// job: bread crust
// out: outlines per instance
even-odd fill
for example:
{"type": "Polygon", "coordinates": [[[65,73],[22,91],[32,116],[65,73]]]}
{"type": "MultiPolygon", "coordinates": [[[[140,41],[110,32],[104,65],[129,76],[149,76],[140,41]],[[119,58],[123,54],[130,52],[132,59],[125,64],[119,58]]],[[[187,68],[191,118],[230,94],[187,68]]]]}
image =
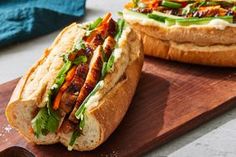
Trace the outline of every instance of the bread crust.
{"type": "Polygon", "coordinates": [[[178,43],[170,41],[163,41],[152,37],[143,33],[141,33],[142,39],[143,39],[144,51],[145,54],[151,56],[162,58],[164,59],[178,61],[187,63],[198,64],[215,66],[230,67],[236,67],[236,44],[226,46],[222,45],[204,46],[198,46],[191,43],[178,43]]]}
{"type": "Polygon", "coordinates": [[[143,60],[142,45],[139,40],[139,37],[132,31],[130,32],[128,36],[127,41],[127,46],[129,46],[130,58],[129,64],[125,72],[123,80],[117,83],[117,84],[101,101],[97,107],[93,108],[90,112],[97,120],[99,123],[101,127],[101,139],[99,143],[99,145],[105,141],[117,127],[120,123],[128,109],[135,91],[140,77],[141,71],[143,64],[143,60]],[[135,55],[133,56],[130,55],[135,55]]]}
{"type": "MultiPolygon", "coordinates": [[[[103,96],[97,105],[93,106],[86,111],[86,122],[88,122],[85,127],[85,131],[90,129],[96,130],[97,138],[92,138],[94,137],[87,138],[88,135],[83,136],[78,138],[74,148],[76,150],[85,151],[94,149],[106,140],[119,124],[126,112],[128,108],[135,91],[140,75],[143,63],[142,43],[135,33],[132,31],[127,34],[124,40],[121,49],[127,51],[127,56],[129,57],[124,75],[124,79],[118,78],[121,79],[109,92],[109,93],[103,96]],[[93,140],[93,144],[89,144],[88,140],[93,140]]],[[[28,94],[30,92],[24,91],[29,89],[31,79],[35,77],[35,72],[44,64],[54,48],[62,47],[68,49],[68,47],[72,47],[75,36],[73,33],[78,32],[78,29],[73,30],[77,25],[73,24],[62,31],[55,40],[52,46],[46,50],[44,54],[38,62],[22,77],[17,86],[6,109],[6,115],[9,122],[15,128],[30,141],[39,144],[50,144],[60,142],[67,146],[70,140],[72,133],[66,134],[61,133],[49,134],[44,137],[36,138],[34,134],[30,131],[31,125],[31,121],[33,118],[32,114],[37,108],[41,106],[45,92],[54,80],[52,77],[47,78],[47,86],[39,86],[40,89],[36,89],[33,96],[28,94]],[[64,47],[65,41],[61,43],[59,42],[65,38],[68,38],[67,45],[64,47]],[[66,33],[73,31],[67,35],[66,33]],[[22,120],[22,123],[18,122],[22,120]],[[21,113],[26,113],[22,115],[21,113]],[[19,110],[19,112],[15,111],[19,110]]],[[[111,80],[113,75],[108,78],[111,80]]],[[[50,64],[58,64],[53,62],[50,64]]],[[[119,62],[123,64],[124,62],[119,62]]]]}
{"type": "Polygon", "coordinates": [[[180,26],[174,25],[176,26],[167,26],[164,24],[148,18],[139,17],[134,15],[130,15],[125,9],[124,12],[124,19],[131,25],[134,30],[138,30],[142,32],[144,32],[148,35],[157,39],[168,41],[170,40],[179,43],[184,43],[188,42],[201,46],[220,45],[220,44],[225,45],[235,44],[236,42],[236,26],[235,24],[221,25],[223,24],[205,25],[180,26]]]}

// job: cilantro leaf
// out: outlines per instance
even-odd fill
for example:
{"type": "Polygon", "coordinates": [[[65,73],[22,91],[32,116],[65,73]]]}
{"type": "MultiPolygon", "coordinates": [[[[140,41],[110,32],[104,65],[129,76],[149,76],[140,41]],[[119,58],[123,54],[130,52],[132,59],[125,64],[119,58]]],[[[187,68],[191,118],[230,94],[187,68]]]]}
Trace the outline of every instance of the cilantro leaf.
{"type": "Polygon", "coordinates": [[[48,108],[46,107],[42,108],[41,108],[37,115],[35,117],[31,122],[34,133],[35,134],[37,138],[41,135],[45,135],[49,132],[55,132],[59,125],[59,118],[57,114],[53,111],[50,110],[50,114],[48,111],[48,108]]]}
{"type": "Polygon", "coordinates": [[[93,30],[100,25],[103,19],[103,18],[100,17],[98,18],[94,21],[88,26],[88,30],[93,30]]]}
{"type": "Polygon", "coordinates": [[[86,63],[88,60],[87,56],[83,55],[82,55],[78,57],[73,61],[73,65],[74,64],[78,65],[82,63],[86,63]]]}
{"type": "Polygon", "coordinates": [[[43,134],[44,131],[42,130],[46,130],[47,125],[47,121],[49,116],[46,108],[42,108],[38,113],[35,118],[31,121],[32,127],[37,138],[42,134],[43,134]]]}
{"type": "Polygon", "coordinates": [[[54,116],[49,116],[48,118],[46,127],[49,132],[55,132],[57,129],[59,125],[59,120],[54,116]]]}

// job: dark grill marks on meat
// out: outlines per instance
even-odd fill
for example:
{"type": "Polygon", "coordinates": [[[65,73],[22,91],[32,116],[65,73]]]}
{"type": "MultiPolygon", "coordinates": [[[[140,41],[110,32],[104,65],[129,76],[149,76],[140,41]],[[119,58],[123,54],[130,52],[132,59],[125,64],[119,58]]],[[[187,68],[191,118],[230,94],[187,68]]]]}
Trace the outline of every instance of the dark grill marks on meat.
{"type": "Polygon", "coordinates": [[[179,9],[165,9],[167,10],[163,10],[163,13],[171,15],[179,15],[179,9]]]}
{"type": "Polygon", "coordinates": [[[116,35],[117,25],[115,21],[111,18],[108,24],[108,26],[107,35],[105,36],[110,36],[114,37],[116,35]]]}
{"type": "Polygon", "coordinates": [[[146,14],[150,13],[154,10],[151,8],[136,8],[134,9],[133,10],[133,11],[146,14]]]}
{"type": "Polygon", "coordinates": [[[80,64],[76,69],[76,71],[71,83],[64,93],[63,94],[61,99],[60,108],[67,113],[71,112],[71,111],[73,108],[76,100],[78,96],[79,92],[83,85],[85,81],[89,68],[87,63],[83,64],[80,64]]]}
{"type": "Polygon", "coordinates": [[[70,114],[69,119],[75,123],[77,123],[79,122],[77,118],[76,120],[75,113],[79,107],[85,99],[94,88],[98,82],[101,76],[101,72],[103,64],[103,61],[102,48],[103,47],[99,46],[94,53],[94,57],[93,55],[90,65],[90,68],[85,82],[82,88],[76,101],[76,103],[73,110],[70,114]]]}
{"type": "Polygon", "coordinates": [[[196,11],[193,15],[193,17],[210,17],[219,16],[223,16],[227,15],[228,11],[229,10],[224,9],[219,6],[212,6],[208,7],[200,7],[198,11],[196,11]]]}
{"type": "Polygon", "coordinates": [[[105,58],[108,59],[110,56],[115,47],[116,43],[115,39],[112,37],[110,36],[106,38],[103,45],[103,49],[105,54],[105,58]]]}
{"type": "Polygon", "coordinates": [[[65,119],[62,124],[59,130],[59,132],[65,133],[66,134],[74,131],[76,127],[75,124],[67,119],[65,119]]]}
{"type": "Polygon", "coordinates": [[[91,49],[95,50],[97,46],[102,44],[104,40],[101,35],[102,34],[96,34],[95,38],[88,44],[90,48],[93,48],[91,49]]]}

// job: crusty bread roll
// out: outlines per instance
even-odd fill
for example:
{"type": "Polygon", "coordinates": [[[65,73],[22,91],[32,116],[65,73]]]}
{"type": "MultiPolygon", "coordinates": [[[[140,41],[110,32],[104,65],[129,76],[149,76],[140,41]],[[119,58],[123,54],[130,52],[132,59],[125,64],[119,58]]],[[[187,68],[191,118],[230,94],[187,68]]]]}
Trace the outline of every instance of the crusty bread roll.
{"type": "MultiPolygon", "coordinates": [[[[88,101],[88,107],[85,113],[85,124],[82,135],[76,139],[73,149],[81,151],[93,150],[106,140],[120,123],[128,108],[135,91],[140,75],[143,63],[143,57],[141,40],[138,37],[135,32],[128,27],[126,27],[122,34],[117,47],[114,52],[116,56],[112,72],[108,73],[103,80],[103,86],[88,101]]],[[[61,54],[71,48],[76,40],[86,32],[79,25],[74,23],[63,30],[57,37],[51,47],[47,49],[39,61],[22,77],[14,91],[6,110],[6,116],[10,124],[20,132],[25,137],[29,140],[37,144],[50,144],[60,142],[67,146],[68,146],[72,133],[72,132],[66,134],[58,130],[56,133],[50,133],[45,136],[36,137],[31,129],[31,121],[33,118],[34,112],[36,112],[39,107],[44,107],[46,98],[46,93],[52,85],[55,79],[55,78],[63,64],[61,54]]]]}
{"type": "Polygon", "coordinates": [[[157,21],[127,10],[128,9],[124,9],[123,14],[124,19],[129,23],[133,30],[140,34],[143,40],[144,50],[144,54],[147,55],[172,60],[189,63],[208,65],[215,66],[236,67],[236,63],[235,59],[236,55],[236,25],[224,21],[219,19],[212,20],[210,23],[202,25],[198,25],[182,26],[178,25],[168,26],[163,23],[157,21]]]}

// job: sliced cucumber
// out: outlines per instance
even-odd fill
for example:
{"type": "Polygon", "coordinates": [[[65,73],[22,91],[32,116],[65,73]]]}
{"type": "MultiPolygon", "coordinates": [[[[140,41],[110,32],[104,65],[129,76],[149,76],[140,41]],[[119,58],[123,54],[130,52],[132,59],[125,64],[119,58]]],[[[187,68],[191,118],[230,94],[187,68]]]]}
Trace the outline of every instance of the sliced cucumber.
{"type": "Polygon", "coordinates": [[[176,20],[176,24],[183,26],[196,25],[202,25],[207,24],[212,20],[216,19],[220,19],[226,21],[230,23],[233,23],[233,16],[223,16],[219,17],[214,17],[198,18],[192,18],[180,19],[176,20]]]}
{"type": "Polygon", "coordinates": [[[168,0],[163,0],[161,4],[163,6],[170,8],[174,8],[175,9],[183,7],[182,6],[182,4],[176,2],[166,1],[168,0]]]}
{"type": "Polygon", "coordinates": [[[172,15],[166,14],[161,12],[155,11],[154,11],[151,13],[159,16],[161,16],[171,19],[183,19],[183,17],[172,15]]]}
{"type": "Polygon", "coordinates": [[[175,25],[176,21],[175,23],[176,19],[185,19],[182,17],[171,15],[165,14],[161,12],[153,11],[153,13],[149,14],[148,13],[148,17],[157,21],[165,23],[168,27],[169,26],[175,25]]]}
{"type": "Polygon", "coordinates": [[[124,9],[123,12],[123,14],[126,14],[138,17],[143,18],[148,18],[148,16],[146,14],[140,13],[126,9],[124,9]]]}
{"type": "Polygon", "coordinates": [[[148,14],[148,17],[157,21],[164,23],[166,18],[167,17],[157,15],[155,14],[148,14]]]}
{"type": "Polygon", "coordinates": [[[176,24],[176,20],[174,19],[167,18],[165,19],[165,23],[167,26],[171,26],[176,24]]]}

